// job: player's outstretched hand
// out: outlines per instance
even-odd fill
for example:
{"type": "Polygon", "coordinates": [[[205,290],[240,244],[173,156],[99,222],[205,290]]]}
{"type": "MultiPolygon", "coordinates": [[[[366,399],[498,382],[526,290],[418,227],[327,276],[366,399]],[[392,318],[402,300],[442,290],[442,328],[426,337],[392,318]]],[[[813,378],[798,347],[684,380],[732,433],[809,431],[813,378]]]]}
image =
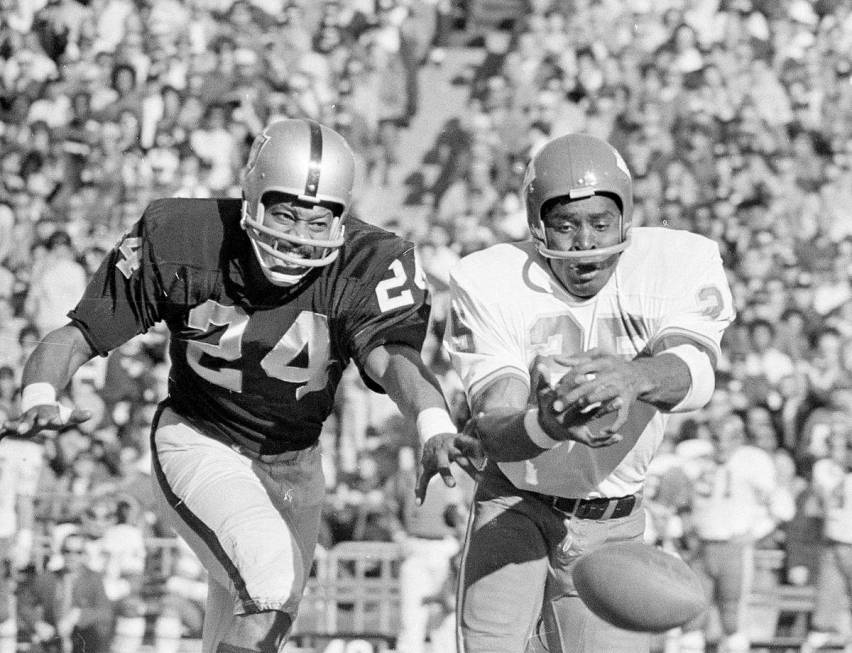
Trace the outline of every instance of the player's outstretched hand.
{"type": "Polygon", "coordinates": [[[466,433],[447,433],[433,436],[425,443],[418,467],[418,473],[415,494],[418,506],[423,503],[429,483],[433,476],[439,474],[447,487],[454,487],[456,483],[449,466],[453,461],[473,477],[483,467],[485,456],[483,447],[480,440],[466,433]]]}
{"type": "Polygon", "coordinates": [[[76,408],[72,408],[56,403],[34,406],[17,418],[6,421],[0,429],[0,438],[10,435],[15,435],[19,437],[31,437],[39,433],[47,431],[57,431],[65,427],[81,423],[91,418],[91,411],[76,408]]]}

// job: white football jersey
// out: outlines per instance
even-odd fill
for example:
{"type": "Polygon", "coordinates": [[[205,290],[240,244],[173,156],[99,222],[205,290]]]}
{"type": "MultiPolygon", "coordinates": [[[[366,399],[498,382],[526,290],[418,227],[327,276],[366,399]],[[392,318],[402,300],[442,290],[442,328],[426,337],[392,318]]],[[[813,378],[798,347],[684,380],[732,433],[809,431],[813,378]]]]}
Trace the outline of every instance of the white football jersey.
{"type": "Polygon", "coordinates": [[[19,496],[35,496],[39,478],[43,465],[43,447],[34,441],[8,437],[0,440],[0,537],[10,537],[17,532],[17,501],[19,496]]]}
{"type": "MultiPolygon", "coordinates": [[[[666,348],[664,337],[671,335],[684,336],[702,344],[718,356],[721,335],[734,316],[732,299],[717,245],[711,240],[689,232],[657,228],[633,228],[631,245],[624,251],[610,280],[595,297],[580,300],[566,292],[532,242],[496,245],[464,257],[451,275],[451,320],[443,341],[470,399],[496,378],[512,373],[529,385],[533,363],[537,355],[571,355],[597,347],[631,359],[642,353],[655,353],[666,348]]],[[[598,449],[567,441],[529,460],[499,464],[501,469],[518,488],[567,497],[615,497],[641,492],[647,468],[663,437],[666,416],[649,405],[637,401],[623,430],[621,443],[598,449]]]]}

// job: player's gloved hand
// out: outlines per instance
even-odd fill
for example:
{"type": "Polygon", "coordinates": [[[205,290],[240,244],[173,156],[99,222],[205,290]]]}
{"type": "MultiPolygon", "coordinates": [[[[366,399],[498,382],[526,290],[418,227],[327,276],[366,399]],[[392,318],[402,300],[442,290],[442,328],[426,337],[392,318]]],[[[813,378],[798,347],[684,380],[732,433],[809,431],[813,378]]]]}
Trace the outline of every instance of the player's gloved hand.
{"type": "Polygon", "coordinates": [[[67,426],[81,423],[91,418],[91,411],[68,407],[56,402],[33,406],[17,418],[6,421],[0,430],[0,438],[10,435],[16,435],[20,437],[30,437],[45,431],[57,431],[67,426]]]}
{"type": "Polygon", "coordinates": [[[589,416],[587,421],[617,411],[616,421],[602,430],[602,434],[616,434],[627,421],[630,408],[646,387],[647,380],[637,365],[619,356],[604,352],[596,348],[575,356],[558,359],[560,364],[569,367],[570,371],[559,385],[557,405],[571,411],[575,410],[589,416]]]}
{"type": "Polygon", "coordinates": [[[449,466],[453,461],[473,477],[484,467],[485,455],[482,443],[479,439],[469,434],[466,429],[464,433],[454,433],[438,434],[429,438],[424,445],[419,464],[415,494],[418,506],[423,503],[429,483],[433,476],[439,474],[447,487],[454,487],[456,483],[449,466]]]}

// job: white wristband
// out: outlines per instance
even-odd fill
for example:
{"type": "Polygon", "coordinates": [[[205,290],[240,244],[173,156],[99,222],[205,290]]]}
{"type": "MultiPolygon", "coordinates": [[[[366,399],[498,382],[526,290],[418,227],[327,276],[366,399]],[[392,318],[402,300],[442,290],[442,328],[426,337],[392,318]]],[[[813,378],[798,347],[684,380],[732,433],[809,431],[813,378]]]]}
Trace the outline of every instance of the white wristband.
{"type": "Polygon", "coordinates": [[[458,429],[446,410],[438,407],[432,407],[420,411],[416,419],[416,425],[421,441],[424,442],[435,435],[447,433],[456,433],[458,429]]]}
{"type": "Polygon", "coordinates": [[[709,402],[715,389],[715,373],[710,358],[706,352],[691,344],[683,344],[662,351],[660,354],[667,353],[677,356],[688,366],[691,378],[691,384],[689,390],[680,402],[671,408],[669,412],[687,412],[701,408],[709,402]]]}
{"type": "Polygon", "coordinates": [[[547,434],[541,426],[538,420],[539,408],[533,408],[526,411],[524,418],[524,428],[530,440],[539,447],[545,449],[551,449],[560,444],[562,441],[554,439],[547,434]]]}
{"type": "Polygon", "coordinates": [[[27,385],[23,388],[21,398],[21,412],[24,413],[36,406],[43,405],[52,405],[56,404],[57,397],[55,388],[49,383],[43,382],[38,382],[27,385]]]}

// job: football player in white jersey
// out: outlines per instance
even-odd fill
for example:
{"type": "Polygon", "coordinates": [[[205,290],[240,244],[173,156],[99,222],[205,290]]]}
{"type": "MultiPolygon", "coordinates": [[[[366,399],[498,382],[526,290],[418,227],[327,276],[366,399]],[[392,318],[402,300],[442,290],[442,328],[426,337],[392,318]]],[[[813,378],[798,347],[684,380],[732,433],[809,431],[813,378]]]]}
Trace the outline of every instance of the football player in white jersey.
{"type": "Polygon", "coordinates": [[[439,472],[447,481],[447,463],[453,459],[475,459],[481,447],[487,457],[478,464],[476,495],[463,558],[458,600],[459,648],[464,653],[519,653],[538,637],[552,653],[636,653],[650,649],[649,635],[619,630],[593,615],[578,597],[570,577],[575,560],[606,542],[642,540],[645,523],[641,502],[646,470],[662,439],[668,412],[700,409],[711,397],[721,335],[735,315],[717,244],[699,235],[662,228],[631,228],[632,180],[624,160],[612,146],[590,135],[572,134],[550,140],[529,163],[523,189],[532,239],[528,242],[500,244],[464,257],[451,275],[451,320],[444,341],[467,393],[473,419],[463,435],[436,436],[424,446],[418,492],[422,499],[429,478],[439,472]]]}

